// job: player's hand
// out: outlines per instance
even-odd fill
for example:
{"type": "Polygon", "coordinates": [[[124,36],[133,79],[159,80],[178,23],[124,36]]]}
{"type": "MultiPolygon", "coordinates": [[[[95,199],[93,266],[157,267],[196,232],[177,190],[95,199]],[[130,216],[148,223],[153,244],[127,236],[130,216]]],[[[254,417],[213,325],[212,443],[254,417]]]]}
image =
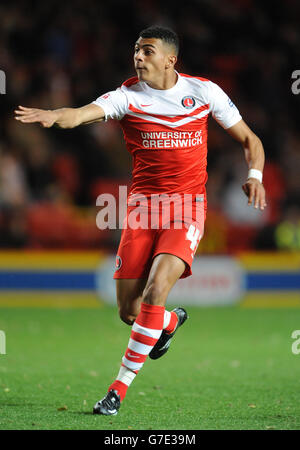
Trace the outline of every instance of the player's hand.
{"type": "Polygon", "coordinates": [[[252,205],[253,201],[254,203],[254,208],[260,208],[260,210],[265,210],[263,209],[267,206],[266,202],[265,191],[263,184],[258,180],[254,178],[251,178],[246,181],[246,183],[241,187],[248,198],[248,205],[252,205]]]}
{"type": "Polygon", "coordinates": [[[48,128],[52,126],[55,122],[57,118],[55,112],[56,111],[31,108],[24,107],[19,105],[18,108],[15,112],[15,119],[23,123],[40,123],[42,127],[48,128]]]}

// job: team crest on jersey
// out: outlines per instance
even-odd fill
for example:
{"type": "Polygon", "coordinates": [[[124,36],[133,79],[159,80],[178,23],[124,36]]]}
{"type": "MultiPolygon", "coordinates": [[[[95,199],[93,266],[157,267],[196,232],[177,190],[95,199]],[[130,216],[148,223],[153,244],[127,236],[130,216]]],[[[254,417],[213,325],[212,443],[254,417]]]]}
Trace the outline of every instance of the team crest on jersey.
{"type": "Polygon", "coordinates": [[[196,102],[194,98],[191,96],[186,96],[182,98],[181,102],[184,107],[188,109],[190,109],[194,107],[196,102]]]}
{"type": "Polygon", "coordinates": [[[116,257],[116,261],[115,265],[117,271],[118,270],[121,268],[122,264],[122,260],[120,256],[118,254],[116,257]]]}

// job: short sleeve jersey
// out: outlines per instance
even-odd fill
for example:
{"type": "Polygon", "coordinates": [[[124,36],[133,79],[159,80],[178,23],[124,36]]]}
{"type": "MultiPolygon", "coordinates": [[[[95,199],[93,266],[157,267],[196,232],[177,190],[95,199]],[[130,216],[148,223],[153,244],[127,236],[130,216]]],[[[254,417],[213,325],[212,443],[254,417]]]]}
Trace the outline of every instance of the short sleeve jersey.
{"type": "Polygon", "coordinates": [[[93,103],[102,107],[105,113],[105,120],[112,119],[118,120],[123,130],[126,145],[133,158],[132,184],[129,194],[139,194],[148,195],[160,193],[172,194],[177,193],[204,194],[207,177],[207,125],[209,114],[225,129],[230,128],[242,119],[237,108],[226,94],[218,85],[207,79],[178,73],[177,83],[172,88],[165,90],[156,90],[134,77],[124,82],[122,86],[114,91],[109,92],[96,99],[93,103]]]}

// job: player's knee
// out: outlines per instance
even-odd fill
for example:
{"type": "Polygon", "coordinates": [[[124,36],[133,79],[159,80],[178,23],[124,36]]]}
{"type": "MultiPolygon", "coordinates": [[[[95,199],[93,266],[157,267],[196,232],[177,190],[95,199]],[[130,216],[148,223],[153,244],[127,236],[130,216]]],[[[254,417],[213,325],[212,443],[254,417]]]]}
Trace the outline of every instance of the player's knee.
{"type": "Polygon", "coordinates": [[[156,305],[164,304],[165,300],[165,293],[167,289],[166,283],[162,282],[164,281],[159,281],[159,282],[154,280],[147,286],[146,287],[143,294],[143,300],[145,303],[154,304],[152,305],[158,304],[156,305]]]}
{"type": "Polygon", "coordinates": [[[129,311],[120,309],[119,312],[120,319],[125,323],[129,325],[133,325],[134,322],[136,318],[137,317],[133,315],[127,312],[129,311]]]}

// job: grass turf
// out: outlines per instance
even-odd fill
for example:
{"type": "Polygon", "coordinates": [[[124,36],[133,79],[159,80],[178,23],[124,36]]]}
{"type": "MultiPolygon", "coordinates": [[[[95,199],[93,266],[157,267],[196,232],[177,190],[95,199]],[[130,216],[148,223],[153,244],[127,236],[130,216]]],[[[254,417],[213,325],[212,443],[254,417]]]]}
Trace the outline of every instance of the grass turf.
{"type": "Polygon", "coordinates": [[[167,355],[156,361],[148,360],[130,388],[118,415],[112,417],[96,416],[91,413],[94,403],[102,397],[118,372],[120,362],[127,345],[130,329],[118,319],[116,308],[109,306],[104,306],[94,309],[0,308],[0,329],[6,332],[6,355],[0,355],[0,429],[97,430],[206,430],[235,430],[300,429],[300,355],[294,355],[291,350],[293,330],[299,329],[299,311],[292,309],[244,309],[237,307],[213,308],[187,308],[190,318],[178,332],[167,355]]]}

